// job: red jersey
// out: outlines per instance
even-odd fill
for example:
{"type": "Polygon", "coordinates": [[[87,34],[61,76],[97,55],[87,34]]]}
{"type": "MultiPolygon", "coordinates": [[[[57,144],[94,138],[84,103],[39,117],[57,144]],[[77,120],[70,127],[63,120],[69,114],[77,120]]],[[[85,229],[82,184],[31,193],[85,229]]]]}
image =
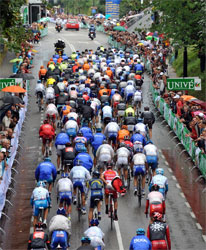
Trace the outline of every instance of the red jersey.
{"type": "Polygon", "coordinates": [[[105,181],[106,179],[107,184],[111,184],[111,181],[117,176],[118,176],[117,172],[111,169],[109,169],[105,171],[104,170],[103,174],[105,181]]]}
{"type": "Polygon", "coordinates": [[[50,139],[54,137],[55,133],[55,131],[53,127],[49,124],[45,124],[41,125],[41,126],[39,130],[39,136],[41,137],[50,139]]]}

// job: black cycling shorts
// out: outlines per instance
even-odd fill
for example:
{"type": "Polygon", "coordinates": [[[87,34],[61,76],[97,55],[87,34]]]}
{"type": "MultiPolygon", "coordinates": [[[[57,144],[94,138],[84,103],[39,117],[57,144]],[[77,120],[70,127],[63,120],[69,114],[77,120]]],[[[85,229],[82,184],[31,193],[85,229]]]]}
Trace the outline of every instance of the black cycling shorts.
{"type": "Polygon", "coordinates": [[[100,199],[98,200],[103,201],[103,195],[104,194],[100,195],[91,196],[90,203],[90,208],[94,208],[95,206],[95,199],[100,199]]]}
{"type": "Polygon", "coordinates": [[[39,96],[42,100],[43,98],[43,93],[39,91],[37,93],[37,98],[39,96]]]}

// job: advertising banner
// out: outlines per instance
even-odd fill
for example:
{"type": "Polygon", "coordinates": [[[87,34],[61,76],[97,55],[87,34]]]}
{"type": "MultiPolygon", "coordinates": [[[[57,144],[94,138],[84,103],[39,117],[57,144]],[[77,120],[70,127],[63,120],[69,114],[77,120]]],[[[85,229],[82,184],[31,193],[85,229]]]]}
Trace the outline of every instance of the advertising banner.
{"type": "Polygon", "coordinates": [[[106,16],[108,16],[109,14],[110,18],[115,19],[119,19],[119,5],[121,1],[122,0],[106,0],[106,16]]]}

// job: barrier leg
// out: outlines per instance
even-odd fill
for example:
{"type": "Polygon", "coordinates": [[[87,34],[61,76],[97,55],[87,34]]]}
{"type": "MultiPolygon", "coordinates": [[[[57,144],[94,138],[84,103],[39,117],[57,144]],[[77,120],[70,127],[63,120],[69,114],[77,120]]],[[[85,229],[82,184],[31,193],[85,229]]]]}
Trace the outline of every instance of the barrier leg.
{"type": "Polygon", "coordinates": [[[185,161],[185,163],[190,160],[191,160],[191,157],[188,157],[185,161]]]}
{"type": "Polygon", "coordinates": [[[8,190],[10,190],[14,195],[15,197],[16,193],[16,192],[13,188],[9,187],[8,190]]]}
{"type": "MultiPolygon", "coordinates": [[[[14,159],[14,163],[15,161],[19,166],[20,164],[20,162],[18,160],[14,159]]],[[[18,152],[18,151],[17,150],[17,152],[18,152]]]]}
{"type": "Polygon", "coordinates": [[[2,212],[2,216],[3,214],[10,222],[10,218],[6,213],[2,212]]]}
{"type": "Polygon", "coordinates": [[[190,171],[192,172],[195,168],[196,168],[198,167],[194,165],[191,169],[190,171]]]}
{"type": "Polygon", "coordinates": [[[0,226],[0,232],[4,233],[2,234],[5,235],[6,235],[6,233],[0,226]]]}
{"type": "Polygon", "coordinates": [[[180,156],[185,152],[187,152],[187,150],[185,149],[183,150],[182,150],[179,156],[180,156]]]}
{"type": "Polygon", "coordinates": [[[204,188],[202,192],[202,193],[206,192],[206,188],[204,188]]]}
{"type": "MultiPolygon", "coordinates": [[[[19,173],[16,169],[12,168],[10,169],[15,172],[17,175],[19,173]]],[[[12,179],[13,179],[13,178],[12,177],[12,179]]],[[[15,182],[16,184],[16,181],[15,182]]]]}
{"type": "Polygon", "coordinates": [[[13,207],[13,204],[7,199],[4,201],[9,202],[7,203],[13,207]]]}
{"type": "Polygon", "coordinates": [[[178,136],[174,136],[172,139],[172,140],[178,138],[178,136]]]}
{"type": "Polygon", "coordinates": [[[194,181],[197,182],[202,178],[204,179],[205,177],[202,175],[201,175],[194,181]]]}
{"type": "Polygon", "coordinates": [[[183,145],[182,144],[180,141],[175,147],[175,150],[179,145],[183,145]]]}

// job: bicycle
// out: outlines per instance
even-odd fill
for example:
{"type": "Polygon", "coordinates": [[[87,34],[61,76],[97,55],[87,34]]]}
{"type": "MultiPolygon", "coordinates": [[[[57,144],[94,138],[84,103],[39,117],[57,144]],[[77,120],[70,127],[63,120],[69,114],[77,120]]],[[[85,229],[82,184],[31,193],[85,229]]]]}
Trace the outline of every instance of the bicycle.
{"type": "Polygon", "coordinates": [[[137,194],[139,207],[141,207],[142,192],[142,175],[140,174],[138,174],[138,181],[137,190],[138,190],[137,194]]]}
{"type": "Polygon", "coordinates": [[[47,137],[46,139],[45,150],[45,157],[49,157],[49,151],[50,153],[49,147],[50,141],[47,137]]]}
{"type": "Polygon", "coordinates": [[[99,202],[100,202],[100,199],[99,198],[95,198],[94,203],[93,215],[93,219],[98,219],[98,211],[97,207],[99,202]]]}
{"type": "Polygon", "coordinates": [[[37,102],[39,110],[40,113],[42,109],[41,98],[41,93],[38,92],[37,95],[37,102]]]}
{"type": "Polygon", "coordinates": [[[153,175],[152,169],[150,163],[148,163],[148,168],[146,180],[146,184],[147,182],[149,186],[150,185],[153,175]]]}
{"type": "Polygon", "coordinates": [[[113,230],[113,226],[114,216],[114,207],[113,198],[113,194],[111,193],[109,193],[109,215],[111,226],[111,230],[113,230]]]}
{"type": "Polygon", "coordinates": [[[79,188],[77,188],[77,204],[78,218],[79,223],[81,218],[82,212],[82,205],[81,192],[79,188]]]}

